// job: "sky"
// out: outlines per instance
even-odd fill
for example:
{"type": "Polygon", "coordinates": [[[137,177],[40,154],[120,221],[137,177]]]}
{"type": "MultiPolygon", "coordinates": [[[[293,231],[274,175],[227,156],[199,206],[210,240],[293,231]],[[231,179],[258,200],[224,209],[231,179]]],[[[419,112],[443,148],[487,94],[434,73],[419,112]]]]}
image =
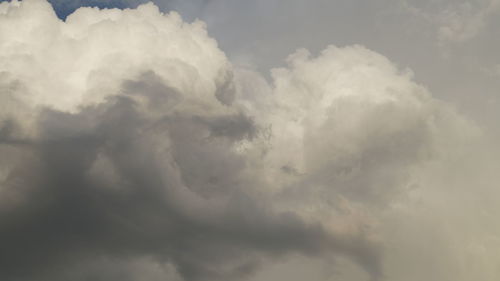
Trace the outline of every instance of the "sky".
{"type": "Polygon", "coordinates": [[[0,280],[17,281],[161,281],[281,281],[422,281],[495,281],[500,279],[500,191],[499,102],[500,76],[500,1],[496,0],[328,0],[158,0],[151,2],[140,0],[13,0],[0,3],[0,280]]]}

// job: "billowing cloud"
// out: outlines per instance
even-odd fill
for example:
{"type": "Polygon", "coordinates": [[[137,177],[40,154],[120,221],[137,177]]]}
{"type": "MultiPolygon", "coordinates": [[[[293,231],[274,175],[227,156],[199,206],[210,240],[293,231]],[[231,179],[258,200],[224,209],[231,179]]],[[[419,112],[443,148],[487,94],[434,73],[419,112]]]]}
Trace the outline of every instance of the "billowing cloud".
{"type": "Polygon", "coordinates": [[[111,8],[122,8],[120,9],[128,8],[134,8],[141,4],[146,3],[150,1],[144,0],[49,0],[54,9],[56,13],[60,18],[65,19],[68,15],[72,14],[75,10],[81,7],[88,7],[111,8]]]}
{"type": "MultiPolygon", "coordinates": [[[[401,70],[383,56],[358,45],[340,48],[331,45],[315,57],[303,49],[289,56],[285,67],[272,70],[271,83],[254,71],[233,67],[201,22],[185,23],[175,11],[164,15],[154,4],[145,4],[131,10],[80,8],[64,21],[58,19],[50,4],[43,0],[28,0],[0,3],[0,154],[0,240],[4,246],[0,254],[0,279],[11,280],[231,280],[250,279],[277,260],[296,255],[328,261],[349,260],[370,280],[402,280],[398,256],[415,258],[404,232],[420,226],[430,238],[428,220],[407,223],[411,213],[421,220],[423,214],[413,208],[415,202],[424,202],[438,214],[447,213],[438,206],[446,183],[440,183],[450,160],[480,134],[477,128],[430,95],[426,89],[413,81],[411,70],[401,70]]],[[[452,211],[462,200],[449,200],[452,211]]],[[[462,227],[450,220],[452,231],[462,227]]],[[[447,275],[439,280],[454,280],[447,275]]]]}

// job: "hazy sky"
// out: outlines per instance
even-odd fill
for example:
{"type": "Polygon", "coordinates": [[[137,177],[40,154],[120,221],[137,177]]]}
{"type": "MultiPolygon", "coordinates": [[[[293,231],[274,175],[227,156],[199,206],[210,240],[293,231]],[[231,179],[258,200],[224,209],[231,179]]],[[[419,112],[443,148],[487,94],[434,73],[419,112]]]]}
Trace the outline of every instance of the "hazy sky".
{"type": "Polygon", "coordinates": [[[26,0],[0,2],[0,280],[17,281],[139,281],[271,281],[360,281],[497,281],[500,277],[500,146],[500,131],[496,121],[500,119],[500,0],[370,0],[157,0],[150,3],[140,0],[26,0]]]}

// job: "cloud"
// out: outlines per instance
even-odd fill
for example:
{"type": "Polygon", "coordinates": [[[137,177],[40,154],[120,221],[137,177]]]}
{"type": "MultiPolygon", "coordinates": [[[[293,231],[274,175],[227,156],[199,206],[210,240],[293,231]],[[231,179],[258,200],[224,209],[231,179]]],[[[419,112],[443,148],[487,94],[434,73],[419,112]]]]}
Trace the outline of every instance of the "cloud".
{"type": "Polygon", "coordinates": [[[127,8],[134,8],[141,4],[149,2],[145,0],[49,0],[54,9],[59,18],[64,19],[71,14],[77,9],[81,7],[88,7],[109,8],[118,8],[122,9],[127,8]]]}
{"type": "MultiPolygon", "coordinates": [[[[201,22],[185,23],[175,11],[164,15],[154,4],[145,4],[131,10],[80,8],[63,21],[57,18],[50,4],[42,0],[26,0],[0,3],[0,103],[3,107],[0,116],[0,240],[5,246],[0,253],[0,280],[146,280],[231,280],[252,279],[254,273],[294,254],[327,260],[348,259],[372,281],[393,278],[395,270],[384,255],[388,245],[404,245],[392,257],[405,254],[407,240],[387,231],[396,225],[407,231],[406,214],[401,206],[419,184],[432,186],[428,200],[439,198],[440,190],[436,166],[479,134],[476,128],[413,81],[411,70],[401,70],[385,57],[362,46],[328,47],[315,57],[306,50],[299,50],[290,56],[285,67],[272,70],[270,84],[258,73],[233,67],[201,22]]],[[[415,225],[428,226],[427,221],[415,225]]]]}
{"type": "MultiPolygon", "coordinates": [[[[261,138],[259,126],[243,109],[231,105],[235,95],[229,63],[214,41],[207,36],[202,23],[185,24],[175,12],[164,16],[152,3],[133,10],[102,10],[83,8],[70,15],[65,22],[58,20],[49,4],[43,1],[2,3],[2,37],[7,39],[2,46],[2,87],[9,90],[1,97],[7,104],[20,104],[3,112],[2,148],[10,160],[3,163],[2,198],[11,198],[2,205],[2,239],[11,245],[2,253],[2,278],[17,280],[36,278],[46,280],[69,277],[61,270],[102,258],[117,260],[150,257],[160,263],[172,264],[185,280],[226,280],[248,275],[262,263],[261,256],[280,256],[294,251],[314,255],[331,254],[349,255],[367,264],[376,261],[376,247],[363,237],[331,233],[318,222],[303,220],[295,212],[274,210],[272,197],[255,193],[253,189],[267,190],[266,183],[260,181],[260,171],[255,171],[241,146],[261,138]],[[19,28],[15,31],[5,28],[13,24],[19,28]]],[[[376,263],[371,270],[378,275],[376,263]]]]}
{"type": "Polygon", "coordinates": [[[500,2],[496,0],[478,0],[474,1],[458,1],[454,2],[442,1],[424,1],[423,3],[413,4],[408,1],[404,2],[404,6],[414,15],[427,21],[431,24],[437,27],[436,34],[439,44],[444,47],[450,44],[459,44],[470,40],[476,37],[486,26],[491,16],[498,12],[500,2]]]}
{"type": "Polygon", "coordinates": [[[80,7],[96,7],[102,9],[109,8],[107,9],[116,8],[121,9],[132,8],[136,8],[137,6],[151,2],[155,3],[162,11],[176,11],[190,18],[196,18],[196,15],[203,11],[204,7],[213,0],[192,0],[188,1],[174,0],[156,0],[152,1],[144,0],[47,0],[53,7],[59,18],[64,19],[80,7]]]}

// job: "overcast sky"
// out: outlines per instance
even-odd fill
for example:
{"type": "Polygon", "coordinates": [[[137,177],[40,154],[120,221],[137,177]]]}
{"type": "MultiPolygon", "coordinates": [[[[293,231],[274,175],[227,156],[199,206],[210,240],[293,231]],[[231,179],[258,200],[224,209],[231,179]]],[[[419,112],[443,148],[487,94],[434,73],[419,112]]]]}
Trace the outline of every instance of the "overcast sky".
{"type": "Polygon", "coordinates": [[[0,1],[0,279],[12,281],[123,281],[268,281],[362,281],[497,281],[500,277],[500,146],[500,110],[500,1],[496,0],[170,0],[104,0],[0,1]]]}

